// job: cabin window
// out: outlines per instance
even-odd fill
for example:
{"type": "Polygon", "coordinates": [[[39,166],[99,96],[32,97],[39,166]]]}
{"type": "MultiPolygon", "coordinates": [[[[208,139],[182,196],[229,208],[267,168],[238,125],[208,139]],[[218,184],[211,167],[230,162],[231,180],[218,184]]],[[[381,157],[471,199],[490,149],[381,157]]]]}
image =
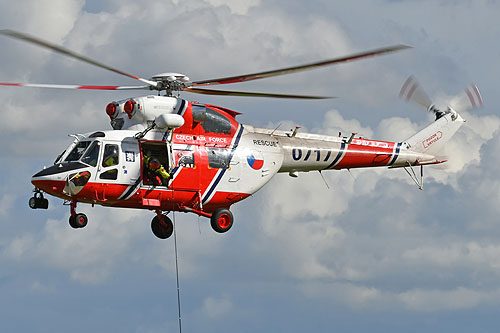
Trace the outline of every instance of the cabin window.
{"type": "Polygon", "coordinates": [[[100,131],[96,132],[95,132],[88,136],[90,138],[92,138],[105,137],[105,133],[100,131]]]}
{"type": "Polygon", "coordinates": [[[209,162],[209,167],[212,168],[217,168],[228,169],[229,167],[230,161],[231,155],[230,157],[230,152],[228,149],[224,149],[208,148],[207,151],[209,162]]]}
{"type": "Polygon", "coordinates": [[[112,180],[116,180],[117,179],[118,171],[117,169],[112,169],[107,171],[106,171],[100,174],[100,179],[112,180]]]}
{"type": "Polygon", "coordinates": [[[91,146],[87,151],[81,161],[84,163],[88,164],[91,166],[96,167],[99,154],[99,143],[96,141],[94,141],[91,146]]]}
{"type": "Polygon", "coordinates": [[[81,158],[83,154],[88,147],[90,145],[91,141],[81,141],[77,143],[77,144],[68,155],[65,160],[66,162],[77,161],[81,158]]]}
{"type": "Polygon", "coordinates": [[[205,132],[209,132],[226,134],[230,134],[231,130],[231,123],[228,118],[216,111],[208,108],[206,108],[206,119],[201,124],[205,131],[205,132]]]}
{"type": "Polygon", "coordinates": [[[54,163],[54,165],[60,162],[61,159],[64,154],[65,154],[66,150],[64,150],[56,159],[54,163]]]}
{"type": "Polygon", "coordinates": [[[118,145],[112,144],[106,144],[104,150],[102,165],[104,167],[108,167],[116,165],[118,165],[119,161],[119,154],[118,145]]]}
{"type": "Polygon", "coordinates": [[[195,167],[195,163],[194,154],[192,151],[176,151],[176,154],[178,158],[177,165],[180,167],[194,168],[195,167]]]}

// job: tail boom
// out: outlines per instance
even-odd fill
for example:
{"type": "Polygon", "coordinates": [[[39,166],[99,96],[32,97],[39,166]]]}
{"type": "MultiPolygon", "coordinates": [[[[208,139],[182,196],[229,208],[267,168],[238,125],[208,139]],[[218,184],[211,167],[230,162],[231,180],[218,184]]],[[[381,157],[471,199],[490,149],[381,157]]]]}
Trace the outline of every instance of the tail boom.
{"type": "Polygon", "coordinates": [[[407,148],[413,152],[434,155],[440,151],[449,140],[463,124],[466,121],[456,112],[451,110],[430,125],[406,140],[404,142],[407,148]]]}

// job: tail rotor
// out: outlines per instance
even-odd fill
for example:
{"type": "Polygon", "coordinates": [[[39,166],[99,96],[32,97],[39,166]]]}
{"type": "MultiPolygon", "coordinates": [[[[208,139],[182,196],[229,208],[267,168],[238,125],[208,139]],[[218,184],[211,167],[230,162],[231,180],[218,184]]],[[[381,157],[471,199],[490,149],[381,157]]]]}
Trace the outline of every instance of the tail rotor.
{"type": "Polygon", "coordinates": [[[444,111],[437,108],[428,95],[417,81],[414,76],[410,76],[403,85],[400,92],[400,97],[406,100],[407,102],[411,102],[423,108],[427,111],[431,112],[436,116],[436,120],[440,118],[447,113],[459,111],[460,112],[481,107],[483,103],[479,90],[476,85],[472,84],[468,87],[460,94],[451,99],[448,104],[447,110],[444,111]]]}
{"type": "Polygon", "coordinates": [[[467,111],[473,109],[478,108],[483,106],[483,101],[479,90],[475,84],[471,84],[470,86],[465,89],[462,93],[458,95],[450,101],[450,107],[455,110],[460,111],[467,111]]]}

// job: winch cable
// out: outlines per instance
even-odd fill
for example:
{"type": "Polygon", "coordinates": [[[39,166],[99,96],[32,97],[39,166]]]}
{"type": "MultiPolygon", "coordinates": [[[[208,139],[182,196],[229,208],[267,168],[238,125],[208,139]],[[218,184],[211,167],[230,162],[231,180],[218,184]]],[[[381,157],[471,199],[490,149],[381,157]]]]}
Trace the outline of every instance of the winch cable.
{"type": "Polygon", "coordinates": [[[178,259],[177,240],[176,233],[177,235],[176,222],[175,215],[175,211],[171,213],[173,213],[173,223],[174,231],[173,229],[174,238],[175,258],[176,276],[177,298],[178,310],[179,332],[180,333],[182,333],[182,325],[181,312],[180,293],[179,276],[178,259]]]}

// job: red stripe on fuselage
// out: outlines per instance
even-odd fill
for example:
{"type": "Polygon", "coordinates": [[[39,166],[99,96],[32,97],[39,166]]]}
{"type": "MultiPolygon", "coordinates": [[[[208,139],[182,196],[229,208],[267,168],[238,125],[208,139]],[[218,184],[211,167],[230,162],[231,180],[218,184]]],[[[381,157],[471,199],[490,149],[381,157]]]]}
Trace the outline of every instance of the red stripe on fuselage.
{"type": "MultiPolygon", "coordinates": [[[[174,190],[163,188],[139,188],[129,200],[118,199],[128,187],[128,185],[104,183],[88,183],[76,197],[77,202],[124,208],[149,209],[160,209],[166,211],[177,211],[182,210],[182,207],[197,207],[199,203],[199,197],[197,191],[179,188],[174,190]],[[155,204],[160,202],[160,207],[149,206],[149,204],[155,204]]],[[[221,192],[216,192],[209,204],[203,207],[205,211],[211,212],[220,207],[228,207],[234,203],[247,198],[250,194],[243,193],[221,192]]],[[[66,181],[36,180],[32,183],[48,194],[67,200],[73,200],[74,198],[67,196],[63,192],[66,181]]]]}
{"type": "Polygon", "coordinates": [[[346,153],[339,163],[334,168],[334,169],[367,167],[376,166],[384,166],[389,163],[393,155],[395,143],[389,142],[366,140],[360,140],[356,140],[356,144],[349,144],[346,153]]]}

